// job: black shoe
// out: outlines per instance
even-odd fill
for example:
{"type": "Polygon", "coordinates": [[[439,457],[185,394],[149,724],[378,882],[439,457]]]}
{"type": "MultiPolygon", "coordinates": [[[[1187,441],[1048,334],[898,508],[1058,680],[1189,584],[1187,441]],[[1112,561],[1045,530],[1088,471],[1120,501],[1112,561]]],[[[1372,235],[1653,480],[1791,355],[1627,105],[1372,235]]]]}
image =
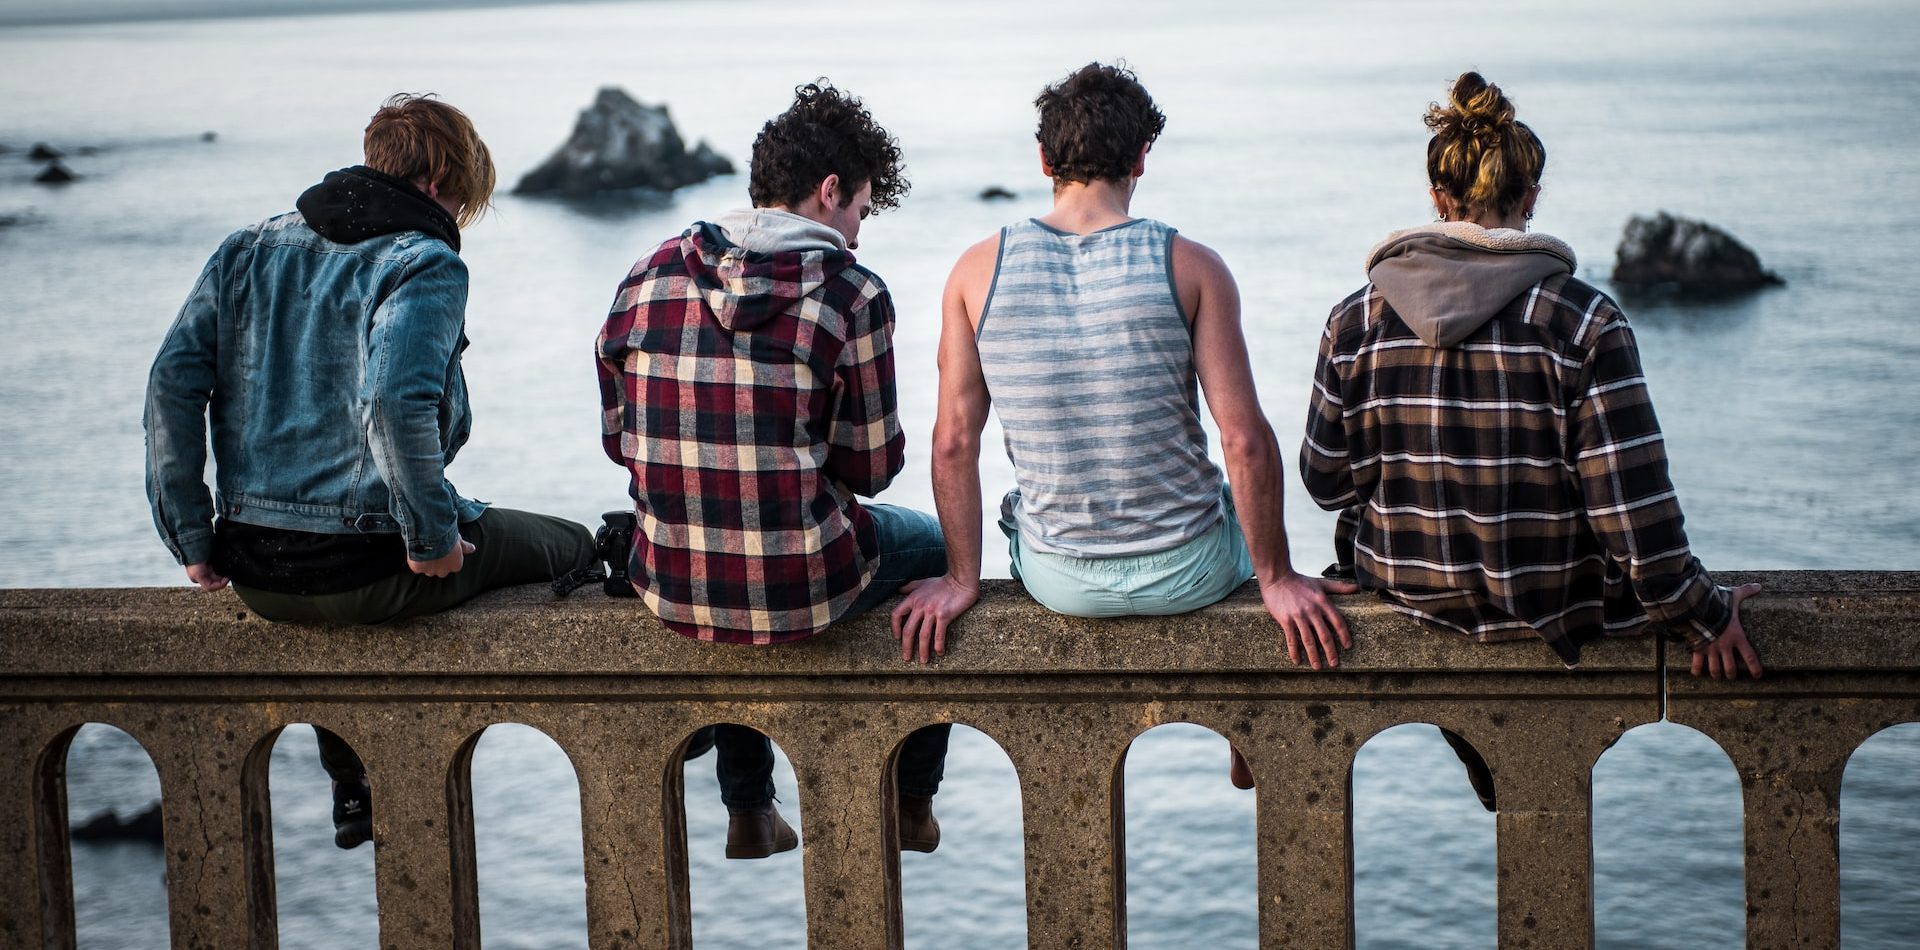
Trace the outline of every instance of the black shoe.
{"type": "Polygon", "coordinates": [[[1481,755],[1462,737],[1446,729],[1441,729],[1442,736],[1455,752],[1465,768],[1470,785],[1484,808],[1489,812],[1498,812],[1494,783],[1490,769],[1481,755]]]}
{"type": "Polygon", "coordinates": [[[364,776],[357,780],[335,781],[332,786],[333,798],[332,818],[335,829],[334,841],[338,848],[350,850],[372,839],[371,813],[372,808],[369,782],[364,776]]]}

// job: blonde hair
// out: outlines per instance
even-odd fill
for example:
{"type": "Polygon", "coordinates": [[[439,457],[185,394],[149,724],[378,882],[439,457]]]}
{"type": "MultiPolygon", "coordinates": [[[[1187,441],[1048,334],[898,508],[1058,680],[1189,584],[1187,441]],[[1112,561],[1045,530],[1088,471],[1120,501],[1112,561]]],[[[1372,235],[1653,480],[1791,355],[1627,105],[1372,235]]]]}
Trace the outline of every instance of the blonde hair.
{"type": "Polygon", "coordinates": [[[430,94],[399,93],[386,100],[365,129],[363,147],[366,165],[377,171],[410,181],[422,179],[437,185],[441,198],[460,204],[457,222],[463,228],[473,224],[489,207],[497,176],[489,151],[464,113],[430,94]]]}
{"type": "Polygon", "coordinates": [[[1460,74],[1449,91],[1449,104],[1430,103],[1424,121],[1433,134],[1427,149],[1427,168],[1430,184],[1453,199],[1467,217],[1490,213],[1504,218],[1518,208],[1529,190],[1541,180],[1546,157],[1543,144],[1527,125],[1516,120],[1514,107],[1497,86],[1488,83],[1478,72],[1470,71],[1460,74]]]}

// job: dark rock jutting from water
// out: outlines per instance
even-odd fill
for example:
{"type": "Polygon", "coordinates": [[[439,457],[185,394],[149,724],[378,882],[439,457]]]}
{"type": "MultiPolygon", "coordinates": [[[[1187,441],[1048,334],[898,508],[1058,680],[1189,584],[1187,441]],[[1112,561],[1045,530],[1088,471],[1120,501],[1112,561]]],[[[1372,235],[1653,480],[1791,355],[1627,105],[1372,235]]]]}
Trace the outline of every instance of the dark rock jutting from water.
{"type": "Polygon", "coordinates": [[[1001,200],[1010,200],[1018,197],[1015,193],[1004,187],[997,185],[993,185],[982,190],[979,194],[979,199],[984,201],[1001,200]]]}
{"type": "Polygon", "coordinates": [[[70,835],[73,840],[107,842],[128,841],[161,845],[163,841],[161,803],[155,802],[145,810],[122,819],[112,810],[102,812],[84,824],[71,828],[70,835]]]}
{"type": "Polygon", "coordinates": [[[517,194],[581,195],[610,190],[637,189],[668,191],[716,176],[734,174],[733,164],[702,141],[689,153],[665,106],[644,106],[618,87],[601,87],[592,106],[581,112],[569,140],[544,163],[524,176],[513,190],[517,194]]]}
{"type": "Polygon", "coordinates": [[[49,161],[46,166],[33,180],[38,184],[58,185],[70,183],[77,180],[79,176],[74,173],[58,160],[54,159],[49,161]]]}
{"type": "Polygon", "coordinates": [[[1663,211],[1652,217],[1634,216],[1627,223],[1618,249],[1612,280],[1616,285],[1637,290],[1662,290],[1686,293],[1730,293],[1783,284],[1784,280],[1763,268],[1755,252],[1723,230],[1704,222],[1673,216],[1663,211]]]}
{"type": "Polygon", "coordinates": [[[27,156],[30,161],[39,162],[53,161],[64,157],[64,153],[44,142],[39,142],[32,147],[27,156]]]}

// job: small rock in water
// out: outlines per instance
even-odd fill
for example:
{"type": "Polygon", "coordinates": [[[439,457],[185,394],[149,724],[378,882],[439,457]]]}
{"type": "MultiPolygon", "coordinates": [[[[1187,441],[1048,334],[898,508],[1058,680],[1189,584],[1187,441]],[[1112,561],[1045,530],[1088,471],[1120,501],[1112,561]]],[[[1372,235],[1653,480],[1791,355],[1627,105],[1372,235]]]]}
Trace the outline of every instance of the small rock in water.
{"type": "Polygon", "coordinates": [[[1728,233],[1710,224],[1661,212],[1652,217],[1635,216],[1628,221],[1618,251],[1612,278],[1614,284],[1637,289],[1656,289],[1710,293],[1738,291],[1785,283],[1782,279],[1762,267],[1756,253],[1728,233]]]}
{"type": "Polygon", "coordinates": [[[210,143],[216,141],[217,137],[217,133],[213,131],[204,131],[200,136],[200,141],[210,143]]]}
{"type": "Polygon", "coordinates": [[[123,820],[111,810],[102,812],[84,824],[70,829],[71,839],[81,841],[133,841],[159,845],[163,843],[161,804],[157,801],[146,809],[123,820]]]}
{"type": "Polygon", "coordinates": [[[517,194],[581,195],[601,191],[643,188],[666,192],[719,175],[734,174],[733,164],[702,141],[689,153],[665,106],[644,106],[618,87],[602,87],[591,107],[581,112],[569,139],[556,153],[520,180],[513,191],[517,194]]]}
{"type": "Polygon", "coordinates": [[[64,153],[43,142],[34,145],[28,154],[29,160],[39,162],[52,161],[64,157],[64,153]]]}
{"type": "Polygon", "coordinates": [[[79,177],[57,160],[53,158],[47,165],[34,179],[36,183],[57,185],[73,182],[79,177]]]}
{"type": "Polygon", "coordinates": [[[999,185],[993,185],[982,190],[979,194],[979,199],[985,201],[1015,199],[1017,194],[999,185]]]}

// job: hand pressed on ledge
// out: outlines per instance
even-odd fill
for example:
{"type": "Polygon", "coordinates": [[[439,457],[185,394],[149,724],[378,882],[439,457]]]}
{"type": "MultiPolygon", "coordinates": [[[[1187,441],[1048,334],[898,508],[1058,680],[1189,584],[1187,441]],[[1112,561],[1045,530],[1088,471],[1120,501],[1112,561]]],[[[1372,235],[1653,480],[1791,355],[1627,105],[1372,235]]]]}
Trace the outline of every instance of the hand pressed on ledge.
{"type": "Polygon", "coordinates": [[[1739,674],[1738,662],[1744,663],[1748,673],[1755,679],[1763,675],[1762,665],[1742,626],[1739,611],[1742,601],[1762,591],[1759,583],[1749,583],[1733,590],[1731,594],[1731,617],[1727,626],[1713,642],[1693,652],[1691,674],[1697,677],[1706,674],[1713,678],[1736,679],[1739,674]]]}
{"type": "Polygon", "coordinates": [[[408,558],[408,567],[414,573],[432,577],[445,577],[462,570],[465,555],[473,553],[477,548],[473,543],[462,538],[451,552],[439,558],[428,561],[418,561],[408,558]]]}
{"type": "Polygon", "coordinates": [[[1327,593],[1350,594],[1360,590],[1356,584],[1344,581],[1308,577],[1290,571],[1276,581],[1260,585],[1262,599],[1268,611],[1281,626],[1291,662],[1301,665],[1303,656],[1313,669],[1338,667],[1338,650],[1352,647],[1351,635],[1343,617],[1327,598],[1327,593]]]}
{"type": "Polygon", "coordinates": [[[901,588],[907,594],[893,610],[890,617],[893,634],[901,643],[903,661],[912,662],[917,651],[921,664],[929,663],[932,655],[944,655],[946,634],[949,624],[977,602],[979,591],[977,583],[970,587],[948,574],[935,578],[910,582],[901,588]]]}
{"type": "Polygon", "coordinates": [[[218,591],[227,587],[229,583],[228,579],[215,571],[209,563],[201,562],[186,567],[186,573],[190,581],[205,591],[210,592],[218,591]]]}

